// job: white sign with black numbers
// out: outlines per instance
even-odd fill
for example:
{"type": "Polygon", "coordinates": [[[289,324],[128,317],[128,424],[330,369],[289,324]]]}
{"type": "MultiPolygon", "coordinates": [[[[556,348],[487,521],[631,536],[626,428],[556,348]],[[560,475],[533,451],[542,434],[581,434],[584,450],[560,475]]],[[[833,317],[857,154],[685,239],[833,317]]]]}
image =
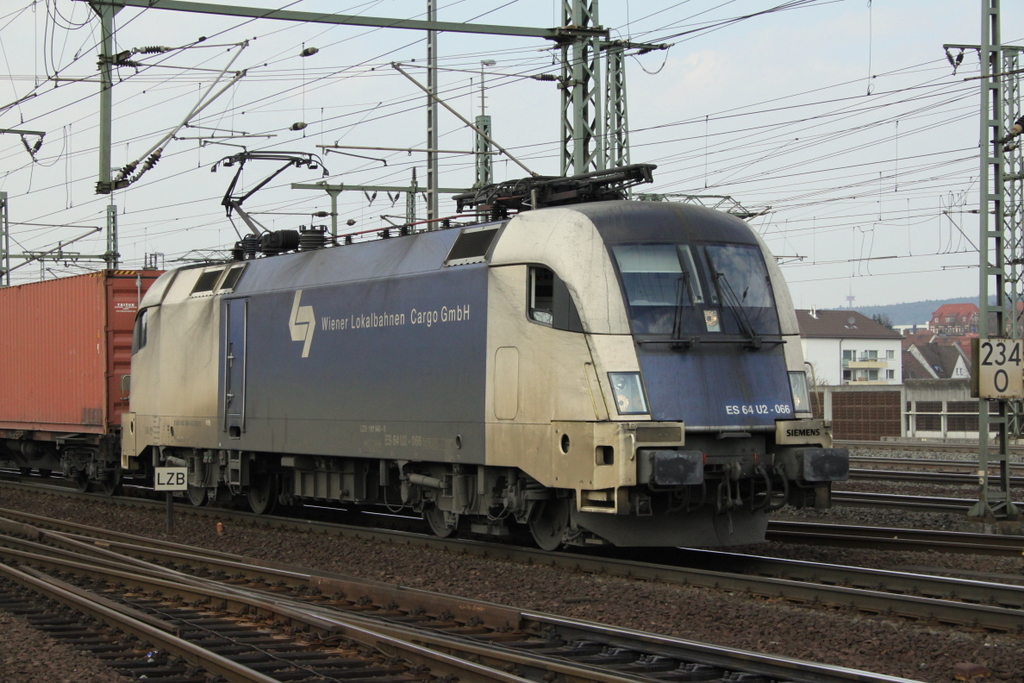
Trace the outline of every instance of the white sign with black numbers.
{"type": "Polygon", "coordinates": [[[985,338],[972,340],[972,387],[974,395],[980,398],[995,399],[1017,399],[1024,398],[1024,379],[1022,361],[1024,342],[1018,339],[985,338]]]}
{"type": "Polygon", "coordinates": [[[187,475],[188,471],[187,467],[155,467],[154,491],[182,491],[187,490],[187,475]]]}

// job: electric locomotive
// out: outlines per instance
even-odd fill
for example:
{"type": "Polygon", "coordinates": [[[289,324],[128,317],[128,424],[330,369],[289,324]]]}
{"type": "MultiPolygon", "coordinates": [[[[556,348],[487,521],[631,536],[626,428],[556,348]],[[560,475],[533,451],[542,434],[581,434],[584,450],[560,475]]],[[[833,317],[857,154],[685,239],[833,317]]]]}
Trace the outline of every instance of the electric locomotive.
{"type": "Polygon", "coordinates": [[[130,411],[123,417],[122,466],[143,475],[164,464],[188,467],[188,496],[196,505],[227,496],[245,496],[256,512],[306,500],[415,509],[441,537],[460,530],[501,535],[527,528],[541,548],[591,544],[630,546],[717,546],[761,541],[770,512],[786,504],[828,506],[832,482],[847,477],[848,453],[832,446],[826,423],[812,419],[795,313],[779,268],[756,233],[739,218],[691,204],[623,200],[624,187],[650,176],[650,167],[640,166],[567,179],[534,179],[457,197],[461,209],[474,206],[488,221],[332,247],[321,232],[264,234],[260,258],[253,237],[238,244],[238,261],[168,271],[150,287],[137,314],[133,345],[130,411]]]}

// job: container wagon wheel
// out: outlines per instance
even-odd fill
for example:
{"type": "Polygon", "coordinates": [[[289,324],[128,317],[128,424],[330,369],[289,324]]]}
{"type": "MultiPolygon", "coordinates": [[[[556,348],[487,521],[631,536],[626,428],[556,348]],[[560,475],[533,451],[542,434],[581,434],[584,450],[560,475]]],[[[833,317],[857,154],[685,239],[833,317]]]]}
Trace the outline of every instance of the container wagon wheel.
{"type": "Polygon", "coordinates": [[[84,471],[80,471],[75,476],[74,480],[76,484],[77,491],[80,493],[88,492],[90,487],[90,482],[87,473],[84,471]]]}
{"type": "Polygon", "coordinates": [[[440,538],[446,538],[453,537],[456,533],[456,528],[446,526],[445,519],[445,512],[432,504],[423,508],[422,517],[428,524],[433,534],[440,538]]]}
{"type": "Polygon", "coordinates": [[[108,477],[101,482],[99,488],[107,496],[112,496],[119,491],[121,485],[122,475],[121,466],[117,466],[112,469],[108,477]]]}
{"type": "Polygon", "coordinates": [[[30,467],[20,467],[19,470],[21,476],[29,476],[31,473],[32,468],[30,467]]]}
{"type": "Polygon", "coordinates": [[[251,479],[247,493],[247,497],[250,508],[255,514],[268,514],[275,508],[277,500],[277,485],[275,476],[263,473],[251,479]]]}
{"type": "Polygon", "coordinates": [[[40,468],[38,471],[40,478],[50,478],[52,474],[52,470],[47,468],[40,468]]]}
{"type": "Polygon", "coordinates": [[[538,547],[547,551],[557,550],[563,545],[562,540],[569,527],[570,519],[570,499],[560,497],[546,500],[542,503],[528,523],[531,534],[538,547]]]}

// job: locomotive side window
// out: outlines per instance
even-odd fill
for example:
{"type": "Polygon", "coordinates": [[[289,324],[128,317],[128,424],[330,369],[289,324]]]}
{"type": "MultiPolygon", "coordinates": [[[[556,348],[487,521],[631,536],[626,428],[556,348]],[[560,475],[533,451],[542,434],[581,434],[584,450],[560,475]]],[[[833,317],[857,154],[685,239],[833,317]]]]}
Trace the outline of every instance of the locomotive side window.
{"type": "Polygon", "coordinates": [[[465,229],[460,232],[445,261],[445,266],[465,265],[484,261],[487,253],[501,225],[465,229]]]}
{"type": "Polygon", "coordinates": [[[211,292],[224,270],[223,268],[216,268],[216,269],[204,271],[200,275],[192,289],[191,294],[195,295],[201,293],[211,292]]]}
{"type": "Polygon", "coordinates": [[[142,309],[136,317],[133,330],[132,347],[132,352],[133,355],[146,345],[148,328],[148,313],[149,309],[142,309]]]}
{"type": "Polygon", "coordinates": [[[532,321],[561,330],[583,332],[582,324],[575,304],[564,282],[548,268],[536,266],[529,269],[529,317],[532,321]]]}
{"type": "Polygon", "coordinates": [[[243,265],[232,266],[228,271],[223,280],[220,284],[217,289],[218,292],[233,290],[239,279],[245,267],[244,263],[243,265]]]}

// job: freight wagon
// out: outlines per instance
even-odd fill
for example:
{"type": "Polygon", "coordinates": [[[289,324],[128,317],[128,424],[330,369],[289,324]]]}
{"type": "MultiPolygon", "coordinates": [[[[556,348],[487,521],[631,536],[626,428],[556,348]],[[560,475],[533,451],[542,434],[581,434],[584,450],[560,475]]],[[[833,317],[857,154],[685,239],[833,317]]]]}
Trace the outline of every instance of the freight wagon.
{"type": "Polygon", "coordinates": [[[76,480],[83,490],[92,484],[112,494],[120,482],[120,415],[128,409],[132,328],[141,299],[161,271],[109,270],[0,289],[0,458],[12,461],[26,473],[34,468],[44,477],[57,470],[76,480]]]}

